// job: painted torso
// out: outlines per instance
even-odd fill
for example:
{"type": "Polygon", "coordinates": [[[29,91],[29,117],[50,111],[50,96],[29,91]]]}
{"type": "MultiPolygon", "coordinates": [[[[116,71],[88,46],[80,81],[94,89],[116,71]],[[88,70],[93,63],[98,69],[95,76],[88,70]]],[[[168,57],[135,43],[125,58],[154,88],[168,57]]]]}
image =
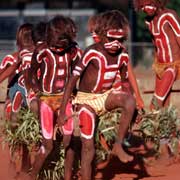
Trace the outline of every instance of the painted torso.
{"type": "MultiPolygon", "coordinates": [[[[86,68],[80,83],[80,90],[84,91],[97,93],[101,93],[110,89],[111,89],[116,78],[118,73],[122,67],[127,67],[128,61],[128,55],[125,53],[120,53],[120,54],[116,56],[112,56],[108,55],[105,51],[100,51],[93,49],[91,49],[85,53],[82,60],[82,63],[86,68]]],[[[127,76],[127,75],[128,74],[124,75],[127,76]]]]}
{"type": "Polygon", "coordinates": [[[178,51],[179,51],[179,46],[177,50],[177,47],[175,38],[175,36],[180,37],[180,26],[178,21],[176,17],[172,12],[168,10],[163,10],[165,11],[162,11],[150,21],[146,21],[146,23],[154,39],[153,39],[155,47],[156,47],[156,54],[157,58],[160,63],[165,63],[172,62],[177,59],[177,58],[180,54],[178,51]]]}
{"type": "Polygon", "coordinates": [[[40,52],[37,56],[37,62],[40,63],[40,76],[39,80],[40,82],[41,90],[46,93],[58,93],[63,91],[64,89],[65,83],[68,81],[71,69],[71,64],[72,60],[69,54],[68,53],[64,53],[66,54],[60,56],[60,55],[53,53],[52,53],[50,49],[46,48],[41,51],[40,52]]]}

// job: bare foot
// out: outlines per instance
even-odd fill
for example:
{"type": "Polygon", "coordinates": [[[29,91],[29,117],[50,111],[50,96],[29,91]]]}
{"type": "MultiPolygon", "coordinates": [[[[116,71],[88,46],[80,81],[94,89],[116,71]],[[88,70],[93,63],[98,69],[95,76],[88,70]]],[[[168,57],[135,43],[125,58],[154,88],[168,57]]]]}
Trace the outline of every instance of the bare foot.
{"type": "Polygon", "coordinates": [[[115,143],[112,150],[112,154],[118,157],[120,161],[123,161],[121,162],[125,163],[133,161],[134,157],[133,159],[133,156],[128,155],[123,149],[120,143],[115,143]]]}

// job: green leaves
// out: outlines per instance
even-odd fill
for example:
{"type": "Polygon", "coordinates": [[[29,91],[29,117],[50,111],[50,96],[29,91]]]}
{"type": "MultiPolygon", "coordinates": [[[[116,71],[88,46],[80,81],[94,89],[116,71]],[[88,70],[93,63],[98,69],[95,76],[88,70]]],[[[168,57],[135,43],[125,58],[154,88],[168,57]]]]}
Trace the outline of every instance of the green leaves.
{"type": "Polygon", "coordinates": [[[4,142],[8,143],[9,147],[11,152],[13,152],[16,148],[17,147],[21,145],[26,145],[29,150],[35,145],[39,144],[41,142],[42,138],[39,122],[37,118],[35,116],[30,110],[22,108],[19,112],[17,116],[17,120],[15,123],[10,121],[5,120],[4,123],[3,128],[4,138],[4,142]]]}
{"type": "Polygon", "coordinates": [[[168,107],[167,107],[160,109],[157,111],[153,111],[146,114],[142,117],[142,121],[140,123],[139,129],[143,134],[144,137],[147,138],[154,140],[156,146],[158,151],[158,148],[161,141],[162,140],[167,140],[172,151],[173,152],[177,151],[174,148],[176,147],[175,142],[176,142],[175,139],[177,140],[180,129],[180,121],[177,116],[177,111],[175,107],[171,105],[168,107]]]}

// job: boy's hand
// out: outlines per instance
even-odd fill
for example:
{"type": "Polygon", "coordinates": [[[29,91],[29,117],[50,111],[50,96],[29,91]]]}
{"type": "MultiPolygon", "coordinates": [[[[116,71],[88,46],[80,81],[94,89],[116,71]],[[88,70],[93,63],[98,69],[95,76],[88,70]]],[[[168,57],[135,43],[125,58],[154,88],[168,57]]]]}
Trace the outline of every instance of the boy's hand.
{"type": "Polygon", "coordinates": [[[57,123],[59,127],[63,126],[65,123],[67,119],[67,117],[65,113],[60,111],[59,115],[58,116],[57,123]]]}
{"type": "Polygon", "coordinates": [[[142,98],[136,98],[137,109],[139,110],[144,109],[144,100],[143,102],[142,98]]]}

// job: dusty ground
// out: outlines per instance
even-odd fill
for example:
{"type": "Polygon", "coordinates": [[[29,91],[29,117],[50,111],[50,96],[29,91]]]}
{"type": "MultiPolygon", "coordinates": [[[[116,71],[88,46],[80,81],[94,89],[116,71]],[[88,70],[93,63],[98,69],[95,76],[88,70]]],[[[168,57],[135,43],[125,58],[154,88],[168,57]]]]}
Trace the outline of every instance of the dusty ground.
{"type": "MultiPolygon", "coordinates": [[[[118,159],[112,158],[108,165],[102,169],[98,170],[95,177],[100,180],[139,180],[137,179],[146,180],[180,180],[180,161],[174,161],[169,164],[166,159],[162,159],[157,161],[150,165],[144,165],[139,157],[136,157],[132,163],[126,164],[122,164],[118,159]]],[[[138,81],[139,87],[140,87],[145,104],[145,108],[148,109],[148,107],[152,94],[143,94],[143,91],[148,90],[153,90],[154,84],[153,79],[153,75],[152,70],[138,67],[135,70],[138,81]]],[[[9,151],[6,145],[5,149],[0,148],[0,180],[15,180],[16,173],[14,168],[10,162],[9,151]]],[[[173,93],[172,99],[172,103],[179,108],[180,103],[178,97],[180,93],[173,93]]],[[[5,93],[1,86],[0,101],[2,101],[5,97],[5,93]]],[[[176,82],[173,88],[180,88],[180,83],[176,82]]],[[[2,116],[3,104],[0,104],[0,110],[2,116]]],[[[24,180],[26,179],[21,179],[24,180]]]]}

